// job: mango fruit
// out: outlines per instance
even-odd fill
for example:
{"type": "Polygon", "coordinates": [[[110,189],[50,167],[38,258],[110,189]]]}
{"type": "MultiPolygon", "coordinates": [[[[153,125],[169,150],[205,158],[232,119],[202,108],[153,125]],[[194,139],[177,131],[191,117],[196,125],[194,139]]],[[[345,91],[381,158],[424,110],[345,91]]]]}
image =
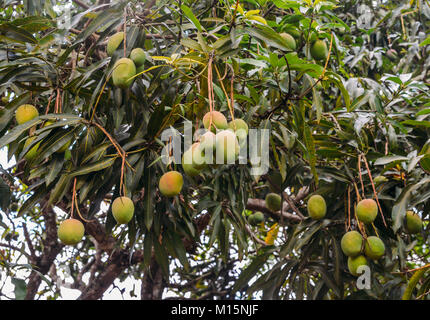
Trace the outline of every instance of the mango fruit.
{"type": "Polygon", "coordinates": [[[232,130],[236,135],[240,144],[242,144],[246,139],[248,135],[249,129],[247,123],[242,119],[236,119],[234,120],[229,122],[228,125],[229,130],[232,130]]]}
{"type": "Polygon", "coordinates": [[[411,234],[415,234],[420,232],[422,230],[423,224],[422,226],[422,221],[418,214],[417,214],[412,211],[407,211],[406,214],[406,229],[407,233],[411,234]]]}
{"type": "Polygon", "coordinates": [[[107,45],[107,52],[108,56],[112,56],[124,39],[124,32],[121,31],[116,33],[109,38],[107,45]]]}
{"type": "Polygon", "coordinates": [[[366,239],[365,244],[365,255],[369,258],[375,260],[377,260],[383,256],[385,252],[385,246],[381,239],[375,236],[371,236],[366,239]]]}
{"type": "MultiPolygon", "coordinates": [[[[40,145],[40,142],[39,142],[30,149],[24,156],[24,158],[28,161],[29,161],[33,160],[36,156],[38,152],[38,149],[40,145]]],[[[24,149],[28,147],[36,137],[30,137],[25,141],[24,145],[24,149]]]]}
{"type": "Polygon", "coordinates": [[[325,41],[323,40],[316,40],[311,46],[310,51],[312,58],[318,61],[321,60],[325,60],[327,57],[328,53],[328,49],[325,41]]]}
{"type": "Polygon", "coordinates": [[[113,84],[116,86],[124,89],[129,87],[133,81],[135,79],[131,78],[136,75],[136,67],[134,63],[131,59],[126,58],[122,58],[115,62],[114,68],[112,74],[113,84]]]}
{"type": "Polygon", "coordinates": [[[279,35],[285,40],[285,41],[288,47],[292,50],[296,50],[296,42],[294,38],[291,34],[284,32],[279,35]]]}
{"type": "Polygon", "coordinates": [[[347,260],[348,268],[350,273],[355,276],[359,276],[361,273],[359,274],[357,271],[358,267],[362,266],[363,265],[368,265],[366,257],[362,255],[358,255],[360,256],[352,257],[348,257],[348,262],[347,260]]]}
{"type": "Polygon", "coordinates": [[[378,211],[378,207],[376,202],[372,199],[363,199],[357,204],[356,209],[356,213],[358,220],[364,223],[365,224],[371,224],[375,219],[377,215],[378,211]]]}
{"type": "Polygon", "coordinates": [[[39,116],[39,112],[38,112],[37,108],[32,105],[28,104],[23,104],[17,108],[15,115],[16,120],[18,124],[22,124],[35,118],[39,116]]]}
{"type": "Polygon", "coordinates": [[[313,219],[318,220],[324,218],[327,210],[326,205],[325,199],[320,195],[312,195],[308,200],[307,205],[307,209],[309,216],[313,219]]]}
{"type": "Polygon", "coordinates": [[[363,238],[362,236],[359,232],[355,231],[350,231],[346,233],[342,236],[341,243],[341,248],[344,254],[349,257],[353,257],[358,256],[361,252],[363,244],[363,238]]]}
{"type": "Polygon", "coordinates": [[[215,140],[216,162],[218,164],[230,164],[234,163],[238,156],[240,151],[240,147],[236,135],[232,131],[226,130],[222,130],[216,134],[215,140]]]}
{"type": "Polygon", "coordinates": [[[63,221],[60,225],[57,232],[58,237],[63,244],[70,245],[74,245],[80,242],[84,236],[85,228],[81,221],[71,218],[63,221]]]}
{"type": "Polygon", "coordinates": [[[160,192],[164,195],[168,197],[172,197],[177,195],[181,192],[183,185],[183,178],[182,174],[176,171],[170,171],[163,174],[159,181],[159,186],[160,192]]]}
{"type": "Polygon", "coordinates": [[[223,130],[228,128],[228,125],[227,120],[224,115],[220,112],[216,111],[212,111],[205,114],[203,118],[203,122],[204,126],[208,131],[209,129],[210,124],[211,126],[210,131],[216,133],[216,130],[223,130]]]}
{"type": "Polygon", "coordinates": [[[113,201],[112,206],[112,214],[114,218],[118,224],[128,224],[131,220],[134,214],[135,207],[133,202],[129,197],[123,196],[122,197],[118,197],[113,201]]]}
{"type": "Polygon", "coordinates": [[[280,210],[281,210],[282,200],[281,196],[279,194],[275,193],[268,193],[265,198],[265,202],[267,207],[268,208],[272,211],[276,212],[280,210]]]}
{"type": "Polygon", "coordinates": [[[130,56],[130,58],[134,63],[137,68],[141,67],[145,63],[146,57],[145,51],[141,48],[135,48],[131,51],[130,56]]]}

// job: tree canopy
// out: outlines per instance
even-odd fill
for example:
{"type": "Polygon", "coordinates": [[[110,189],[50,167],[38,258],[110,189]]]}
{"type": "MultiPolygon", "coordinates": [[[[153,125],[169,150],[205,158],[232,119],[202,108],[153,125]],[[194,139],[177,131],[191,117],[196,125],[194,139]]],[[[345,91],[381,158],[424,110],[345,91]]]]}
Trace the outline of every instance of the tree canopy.
{"type": "Polygon", "coordinates": [[[111,1],[107,0],[41,1],[2,0],[0,4],[0,150],[7,160],[0,168],[0,271],[0,299],[61,299],[63,286],[81,291],[78,299],[101,299],[107,291],[117,287],[126,298],[157,299],[430,299],[429,253],[430,163],[430,96],[429,92],[430,4],[427,0],[320,1],[316,0],[185,0],[111,1]],[[195,154],[212,135],[199,136],[196,132],[201,128],[214,129],[214,147],[235,163],[195,164],[195,154]],[[74,226],[61,225],[72,217],[82,229],[75,240],[74,226]],[[168,163],[176,143],[181,145],[179,157],[168,163]],[[192,154],[192,163],[183,160],[188,149],[192,154]],[[258,152],[260,162],[253,161],[251,149],[258,152]],[[363,275],[356,268],[366,264],[363,275]]]}

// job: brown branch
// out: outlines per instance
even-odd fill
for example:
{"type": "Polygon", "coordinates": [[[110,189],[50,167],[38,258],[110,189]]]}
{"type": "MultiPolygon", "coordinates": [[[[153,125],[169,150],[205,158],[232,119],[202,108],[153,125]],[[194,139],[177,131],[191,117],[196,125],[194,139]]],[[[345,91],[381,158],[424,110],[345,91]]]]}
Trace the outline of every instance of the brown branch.
{"type": "Polygon", "coordinates": [[[285,199],[291,209],[299,216],[303,219],[305,218],[298,209],[295,205],[293,201],[289,195],[285,192],[282,193],[284,199],[285,199]]]}
{"type": "Polygon", "coordinates": [[[145,273],[142,280],[141,289],[141,300],[161,300],[163,291],[167,283],[164,281],[162,272],[161,268],[157,262],[153,252],[151,259],[149,267],[145,273]]]}
{"type": "Polygon", "coordinates": [[[90,7],[86,4],[79,0],[72,0],[74,3],[81,7],[85,9],[89,9],[90,7]]]}
{"type": "Polygon", "coordinates": [[[286,212],[284,212],[290,209],[291,209],[287,203],[284,203],[283,214],[281,215],[280,211],[276,212],[269,210],[266,205],[265,200],[261,199],[248,199],[246,207],[246,209],[254,211],[259,211],[271,217],[275,220],[278,221],[282,218],[288,220],[286,221],[300,222],[304,219],[300,217],[300,216],[286,212]]]}
{"type": "Polygon", "coordinates": [[[83,290],[81,294],[78,298],[78,300],[96,300],[102,298],[103,294],[107,290],[123,271],[127,267],[128,263],[128,254],[126,254],[122,251],[115,251],[107,261],[105,269],[98,275],[96,279],[89,283],[89,285],[83,290]]]}
{"type": "Polygon", "coordinates": [[[60,252],[64,245],[58,242],[57,233],[56,215],[51,206],[46,208],[46,202],[41,204],[41,208],[43,209],[42,214],[45,220],[45,224],[46,236],[43,242],[43,251],[40,257],[38,257],[36,263],[34,267],[36,271],[31,271],[27,285],[27,291],[25,299],[28,300],[34,300],[36,294],[41,283],[41,279],[40,274],[44,275],[48,273],[50,268],[56,257],[60,252]]]}
{"type": "Polygon", "coordinates": [[[25,223],[23,223],[23,227],[24,235],[25,239],[30,251],[31,256],[30,263],[30,264],[34,264],[36,262],[37,258],[37,256],[35,250],[31,241],[29,233],[27,227],[25,223]]]}

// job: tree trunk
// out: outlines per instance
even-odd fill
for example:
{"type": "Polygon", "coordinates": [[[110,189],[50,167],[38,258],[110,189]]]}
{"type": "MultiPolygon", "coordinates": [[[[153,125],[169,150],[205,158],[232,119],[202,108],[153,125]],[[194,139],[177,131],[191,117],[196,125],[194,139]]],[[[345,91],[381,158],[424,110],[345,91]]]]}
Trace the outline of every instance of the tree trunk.
{"type": "MultiPolygon", "coordinates": [[[[36,257],[36,263],[34,267],[38,272],[32,271],[30,275],[27,287],[26,300],[34,300],[36,294],[38,290],[42,280],[39,273],[43,275],[47,274],[52,264],[55,260],[57,255],[59,254],[63,247],[63,245],[58,242],[57,234],[56,215],[51,206],[45,210],[42,214],[45,220],[46,237],[43,243],[43,251],[40,257],[36,257]]],[[[42,209],[44,206],[44,202],[41,205],[42,209]]]]}
{"type": "Polygon", "coordinates": [[[142,280],[141,293],[141,300],[161,300],[162,296],[165,286],[165,282],[163,278],[162,269],[156,261],[154,256],[153,256],[149,267],[142,280]]]}

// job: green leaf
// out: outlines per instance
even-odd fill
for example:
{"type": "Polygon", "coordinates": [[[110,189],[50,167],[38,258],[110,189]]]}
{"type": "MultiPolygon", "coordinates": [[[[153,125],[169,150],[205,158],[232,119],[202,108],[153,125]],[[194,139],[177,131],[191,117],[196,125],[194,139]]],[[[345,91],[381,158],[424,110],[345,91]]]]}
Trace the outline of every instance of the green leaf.
{"type": "Polygon", "coordinates": [[[153,222],[154,217],[153,202],[153,198],[152,196],[154,191],[152,187],[152,171],[147,168],[146,169],[144,173],[145,180],[144,189],[145,187],[144,203],[144,222],[147,229],[148,230],[150,230],[153,222]]]}
{"type": "Polygon", "coordinates": [[[27,285],[25,280],[13,277],[11,280],[12,284],[16,287],[14,289],[15,299],[18,300],[24,300],[26,296],[27,292],[27,285]]]}
{"type": "Polygon", "coordinates": [[[418,45],[420,46],[425,46],[430,44],[430,35],[428,36],[427,37],[427,38],[418,45]]]}
{"type": "Polygon", "coordinates": [[[37,191],[32,194],[22,205],[18,213],[18,217],[23,215],[25,213],[30,212],[31,209],[39,203],[42,198],[46,196],[46,188],[44,187],[40,187],[37,191]]]}
{"type": "Polygon", "coordinates": [[[374,165],[385,165],[392,162],[397,161],[408,161],[409,159],[409,158],[402,156],[385,156],[387,157],[378,158],[374,163],[374,165]]]}
{"type": "Polygon", "coordinates": [[[0,26],[0,39],[2,38],[10,40],[21,43],[28,43],[35,44],[38,42],[37,41],[31,33],[22,28],[13,25],[9,23],[5,23],[1,25],[0,26]]]}
{"type": "Polygon", "coordinates": [[[317,186],[318,184],[318,174],[316,170],[316,153],[315,146],[310,127],[306,122],[304,125],[304,137],[307,150],[309,163],[311,167],[312,174],[314,175],[315,183],[317,186]]]}
{"type": "Polygon", "coordinates": [[[15,99],[11,102],[6,105],[5,108],[0,110],[0,132],[4,129],[14,116],[16,110],[20,105],[25,104],[29,102],[31,97],[31,92],[26,92],[15,99]]]}
{"type": "Polygon", "coordinates": [[[276,48],[286,51],[290,52],[291,49],[282,37],[276,32],[268,26],[262,25],[254,25],[252,28],[250,27],[244,29],[244,32],[267,43],[269,45],[276,48]]]}
{"type": "Polygon", "coordinates": [[[0,175],[0,209],[4,211],[6,211],[10,203],[11,197],[11,191],[8,184],[4,182],[3,176],[2,178],[0,175]]]}
{"type": "Polygon", "coordinates": [[[69,174],[69,177],[74,177],[87,174],[105,169],[112,166],[115,161],[118,157],[112,157],[110,158],[104,159],[81,167],[78,169],[74,171],[69,174]]]}
{"type": "Polygon", "coordinates": [[[392,214],[393,224],[392,228],[394,232],[397,232],[400,228],[406,215],[406,211],[408,207],[410,198],[413,191],[417,189],[421,186],[430,182],[430,178],[426,178],[415,184],[407,186],[401,193],[398,197],[392,209],[392,214]]]}
{"type": "Polygon", "coordinates": [[[201,45],[197,42],[189,38],[184,38],[186,39],[181,39],[181,44],[184,46],[200,52],[202,52],[203,51],[201,45]]]}
{"type": "Polygon", "coordinates": [[[181,9],[185,15],[190,21],[198,30],[199,32],[203,32],[203,29],[199,21],[193,13],[191,9],[187,6],[185,4],[181,4],[181,9]]]}
{"type": "Polygon", "coordinates": [[[0,149],[4,147],[10,143],[18,139],[21,134],[32,127],[42,122],[40,119],[36,118],[36,119],[31,120],[24,123],[15,127],[6,135],[0,138],[0,149]]]}
{"type": "Polygon", "coordinates": [[[158,263],[161,267],[163,273],[167,280],[169,277],[169,260],[168,256],[164,247],[160,245],[159,241],[155,239],[155,241],[153,241],[155,258],[158,263]]]}
{"type": "Polygon", "coordinates": [[[254,258],[250,265],[244,270],[241,273],[239,277],[235,283],[231,291],[233,293],[238,291],[245,287],[252,278],[258,273],[261,268],[266,262],[267,260],[274,251],[275,249],[271,248],[273,249],[268,249],[264,251],[264,253],[254,258]]]}
{"type": "Polygon", "coordinates": [[[401,124],[406,125],[415,126],[419,126],[430,127],[430,121],[425,121],[409,120],[404,120],[406,121],[402,121],[401,124]]]}
{"type": "Polygon", "coordinates": [[[52,162],[51,161],[50,169],[45,177],[45,182],[46,186],[48,186],[56,179],[60,172],[63,166],[64,162],[64,156],[62,155],[59,156],[54,158],[52,162]]]}

